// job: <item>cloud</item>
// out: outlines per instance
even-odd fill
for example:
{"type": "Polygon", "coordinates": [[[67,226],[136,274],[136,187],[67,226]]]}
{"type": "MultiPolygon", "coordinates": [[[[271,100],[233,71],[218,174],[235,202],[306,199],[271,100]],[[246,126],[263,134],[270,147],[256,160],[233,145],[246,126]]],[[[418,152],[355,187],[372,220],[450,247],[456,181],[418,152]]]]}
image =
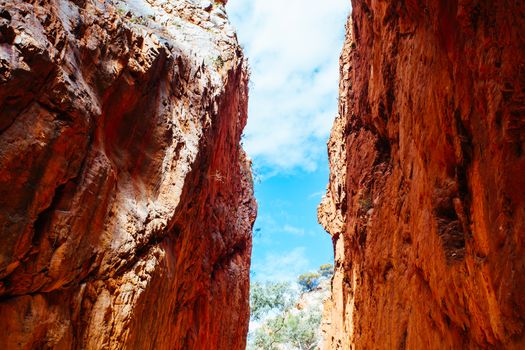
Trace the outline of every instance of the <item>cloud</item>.
{"type": "Polygon", "coordinates": [[[308,196],[308,199],[314,199],[312,198],[320,199],[326,194],[326,190],[323,190],[319,191],[312,193],[308,196]]]}
{"type": "Polygon", "coordinates": [[[344,35],[344,24],[351,5],[348,0],[329,0],[325,1],[311,0],[230,0],[227,5],[231,22],[236,26],[239,38],[249,59],[252,74],[251,78],[249,118],[245,133],[245,147],[257,166],[275,172],[284,172],[298,169],[314,171],[322,154],[326,152],[325,145],[337,108],[338,80],[338,59],[344,35]]]}
{"type": "Polygon", "coordinates": [[[258,216],[254,232],[254,243],[268,245],[278,244],[283,233],[301,237],[305,235],[305,234],[312,235],[313,233],[302,228],[287,224],[282,225],[280,222],[286,221],[289,216],[287,212],[282,211],[278,214],[279,223],[274,216],[264,213],[258,216]]]}
{"type": "Polygon", "coordinates": [[[262,262],[254,262],[252,266],[252,270],[254,273],[254,279],[260,281],[264,281],[268,280],[282,282],[286,281],[290,282],[294,282],[298,276],[308,270],[309,261],[306,257],[304,247],[297,247],[289,252],[281,254],[267,253],[262,262]]]}
{"type": "Polygon", "coordinates": [[[287,224],[281,229],[286,233],[288,233],[297,236],[304,236],[305,232],[305,230],[301,228],[298,228],[287,224]]]}

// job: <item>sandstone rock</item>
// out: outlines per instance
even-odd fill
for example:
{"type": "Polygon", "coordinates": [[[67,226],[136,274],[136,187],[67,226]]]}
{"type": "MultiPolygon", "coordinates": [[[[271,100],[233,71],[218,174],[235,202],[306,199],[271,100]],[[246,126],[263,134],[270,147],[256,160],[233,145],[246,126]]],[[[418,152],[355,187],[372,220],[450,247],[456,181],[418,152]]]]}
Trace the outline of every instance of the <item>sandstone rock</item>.
{"type": "Polygon", "coordinates": [[[366,1],[353,1],[353,15],[347,26],[347,38],[341,58],[340,107],[329,144],[331,174],[327,194],[319,209],[319,220],[332,235],[335,253],[335,275],[332,282],[332,298],[326,303],[323,327],[326,349],[465,349],[492,348],[525,349],[525,57],[525,7],[522,2],[442,1],[366,1]]]}
{"type": "Polygon", "coordinates": [[[82,0],[0,1],[0,329],[0,349],[58,348],[63,349],[244,349],[249,317],[248,303],[251,230],[256,214],[249,161],[238,143],[247,115],[247,72],[244,58],[220,3],[203,10],[200,1],[183,0],[174,2],[156,0],[118,1],[82,0]]]}

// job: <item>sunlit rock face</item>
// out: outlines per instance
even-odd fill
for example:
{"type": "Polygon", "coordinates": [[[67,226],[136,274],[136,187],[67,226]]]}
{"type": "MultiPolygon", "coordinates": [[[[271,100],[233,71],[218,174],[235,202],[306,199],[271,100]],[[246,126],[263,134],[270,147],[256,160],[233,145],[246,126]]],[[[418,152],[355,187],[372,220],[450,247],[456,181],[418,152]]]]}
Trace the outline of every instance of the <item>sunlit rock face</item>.
{"type": "Polygon", "coordinates": [[[248,303],[251,230],[256,213],[249,161],[238,143],[247,118],[247,74],[245,62],[234,32],[226,19],[223,3],[191,0],[170,1],[140,0],[131,1],[65,0],[0,1],[0,330],[0,349],[58,348],[68,349],[244,349],[249,317],[248,303]]]}
{"type": "Polygon", "coordinates": [[[323,329],[326,349],[471,349],[488,348],[525,349],[525,63],[525,3],[518,1],[366,1],[352,1],[353,13],[347,27],[347,37],[341,58],[340,104],[329,145],[331,174],[328,192],[319,209],[319,220],[333,237],[335,255],[335,275],[332,282],[332,298],[326,302],[323,329]]]}

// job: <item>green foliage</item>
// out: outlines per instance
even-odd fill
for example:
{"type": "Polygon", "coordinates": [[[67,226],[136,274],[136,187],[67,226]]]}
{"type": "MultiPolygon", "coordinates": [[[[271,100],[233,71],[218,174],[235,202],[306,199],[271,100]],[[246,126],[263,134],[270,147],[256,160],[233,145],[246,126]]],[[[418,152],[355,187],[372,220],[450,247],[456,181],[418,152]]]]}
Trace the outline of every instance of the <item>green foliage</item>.
{"type": "Polygon", "coordinates": [[[322,315],[322,298],[326,290],[327,283],[319,284],[332,276],[334,268],[332,264],[325,264],[320,266],[318,272],[311,272],[303,274],[298,277],[298,283],[304,294],[298,292],[296,288],[287,283],[264,283],[256,282],[252,284],[250,297],[251,317],[250,330],[247,350],[278,350],[287,349],[310,350],[317,349],[320,337],[320,327],[322,315]]]}
{"type": "Polygon", "coordinates": [[[250,295],[250,300],[251,318],[254,320],[259,320],[270,311],[274,311],[283,312],[292,306],[295,295],[289,283],[264,283],[256,282],[251,284],[250,295]]]}
{"type": "Polygon", "coordinates": [[[218,55],[218,56],[214,58],[213,63],[216,69],[219,69],[223,67],[225,63],[224,58],[223,60],[222,56],[218,55]]]}
{"type": "Polygon", "coordinates": [[[373,207],[372,199],[370,195],[365,195],[365,196],[359,199],[359,205],[362,211],[365,213],[373,207]]]}
{"type": "Polygon", "coordinates": [[[281,349],[280,344],[288,344],[298,349],[308,350],[316,348],[318,340],[318,331],[321,320],[321,310],[301,311],[293,310],[297,312],[290,311],[276,316],[270,319],[255,331],[253,344],[254,348],[264,350],[274,350],[281,349]]]}
{"type": "Polygon", "coordinates": [[[146,26],[148,23],[148,19],[142,16],[133,16],[128,20],[132,23],[141,25],[146,26]]]}
{"type": "Polygon", "coordinates": [[[252,166],[252,177],[254,182],[258,184],[261,184],[262,182],[262,175],[260,169],[252,166]]]}
{"type": "Polygon", "coordinates": [[[327,278],[331,278],[333,274],[334,270],[334,266],[331,264],[324,264],[320,266],[319,270],[319,274],[323,277],[327,278]]]}
{"type": "Polygon", "coordinates": [[[126,15],[126,10],[122,8],[117,8],[117,13],[120,14],[118,15],[122,17],[126,15]]]}
{"type": "Polygon", "coordinates": [[[305,273],[299,276],[298,279],[298,283],[301,287],[304,292],[312,291],[314,289],[319,285],[321,275],[319,273],[309,272],[310,273],[305,273]]]}

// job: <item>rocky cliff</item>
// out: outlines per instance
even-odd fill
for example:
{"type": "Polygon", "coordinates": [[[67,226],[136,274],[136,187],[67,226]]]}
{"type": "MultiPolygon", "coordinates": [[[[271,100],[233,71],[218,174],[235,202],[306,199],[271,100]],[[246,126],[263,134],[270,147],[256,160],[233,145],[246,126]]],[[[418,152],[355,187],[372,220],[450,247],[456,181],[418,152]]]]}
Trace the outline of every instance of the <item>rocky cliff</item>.
{"type": "Polygon", "coordinates": [[[247,72],[244,58],[225,14],[224,1],[98,0],[0,0],[0,330],[0,349],[62,348],[66,349],[244,349],[249,317],[248,294],[251,229],[256,213],[249,162],[239,144],[247,113],[247,72]]]}
{"type": "Polygon", "coordinates": [[[335,275],[332,282],[332,297],[326,304],[324,325],[325,349],[525,349],[525,35],[525,5],[522,1],[430,0],[373,1],[353,0],[353,12],[347,26],[347,38],[341,58],[340,104],[329,145],[331,173],[328,191],[319,209],[319,220],[332,235],[335,253],[335,275]]]}

